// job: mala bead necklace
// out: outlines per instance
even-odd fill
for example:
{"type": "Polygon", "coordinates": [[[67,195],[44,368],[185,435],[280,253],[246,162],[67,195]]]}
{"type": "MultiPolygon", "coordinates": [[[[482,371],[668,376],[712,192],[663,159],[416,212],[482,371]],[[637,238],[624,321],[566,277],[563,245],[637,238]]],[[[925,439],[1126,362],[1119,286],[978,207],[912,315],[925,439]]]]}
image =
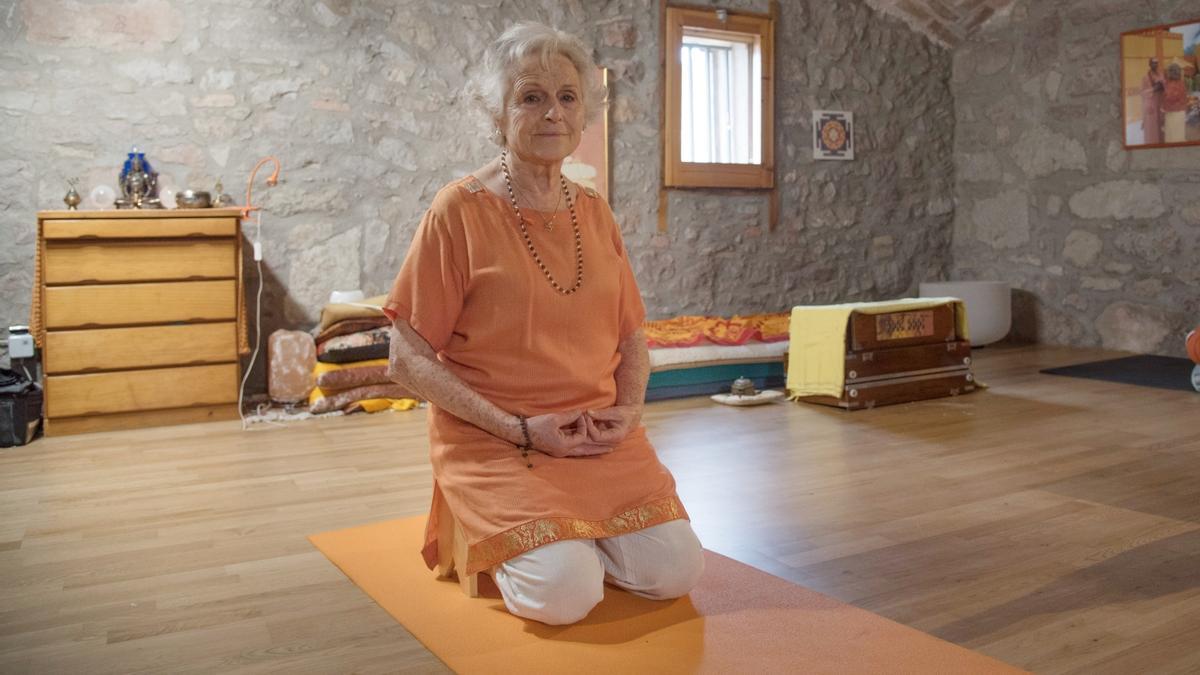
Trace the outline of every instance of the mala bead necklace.
{"type": "Polygon", "coordinates": [[[512,185],[511,175],[507,163],[507,148],[501,153],[501,166],[512,207],[517,216],[521,233],[527,248],[536,264],[552,287],[559,293],[563,295],[571,295],[578,291],[583,281],[583,256],[581,235],[573,202],[564,176],[560,175],[561,186],[562,192],[566,199],[574,235],[575,247],[576,274],[574,284],[569,288],[565,288],[558,283],[542,260],[535,248],[527,229],[526,222],[520,211],[512,185]]]}

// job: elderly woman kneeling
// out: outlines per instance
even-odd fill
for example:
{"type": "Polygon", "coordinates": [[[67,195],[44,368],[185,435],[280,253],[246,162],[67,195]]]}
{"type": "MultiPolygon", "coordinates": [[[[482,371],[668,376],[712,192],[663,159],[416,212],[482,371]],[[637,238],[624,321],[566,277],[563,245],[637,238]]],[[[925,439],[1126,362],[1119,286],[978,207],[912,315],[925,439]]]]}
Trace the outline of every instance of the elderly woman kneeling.
{"type": "Polygon", "coordinates": [[[640,423],[649,368],[642,324],[645,312],[619,231],[608,204],[594,191],[569,182],[561,172],[563,160],[577,148],[586,120],[598,113],[605,94],[588,51],[578,38],[541,25],[523,22],[508,30],[487,50],[476,94],[488,113],[500,154],[472,174],[441,189],[423,218],[384,308],[393,322],[391,378],[414,389],[431,403],[429,429],[435,496],[422,554],[431,568],[437,563],[437,515],[444,501],[461,525],[467,541],[466,573],[490,572],[511,613],[553,625],[582,620],[602,598],[605,581],[644,597],[668,600],[688,593],[702,575],[703,554],[668,470],[661,464],[640,423]]]}

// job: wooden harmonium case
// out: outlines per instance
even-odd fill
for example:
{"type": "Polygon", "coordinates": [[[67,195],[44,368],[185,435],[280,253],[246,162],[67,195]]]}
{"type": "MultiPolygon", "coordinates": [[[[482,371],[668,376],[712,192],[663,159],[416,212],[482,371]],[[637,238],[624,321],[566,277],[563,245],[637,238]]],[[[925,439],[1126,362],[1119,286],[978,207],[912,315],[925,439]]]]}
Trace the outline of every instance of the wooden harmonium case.
{"type": "Polygon", "coordinates": [[[970,343],[958,334],[955,316],[958,304],[949,303],[929,308],[878,314],[853,312],[848,320],[845,359],[845,380],[842,396],[812,396],[801,399],[809,402],[841,407],[850,410],[956,395],[973,391],[976,387],[971,368],[970,343]]]}

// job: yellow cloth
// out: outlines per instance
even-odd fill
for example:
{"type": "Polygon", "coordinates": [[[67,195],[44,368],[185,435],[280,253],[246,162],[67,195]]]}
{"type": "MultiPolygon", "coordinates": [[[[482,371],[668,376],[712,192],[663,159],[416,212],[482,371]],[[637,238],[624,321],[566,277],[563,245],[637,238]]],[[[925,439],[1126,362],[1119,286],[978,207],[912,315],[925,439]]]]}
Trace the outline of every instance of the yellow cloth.
{"type": "Polygon", "coordinates": [[[377,399],[368,399],[356,402],[366,413],[373,413],[388,409],[400,411],[406,411],[414,408],[418,405],[418,401],[406,398],[398,399],[379,398],[377,399]]]}
{"type": "Polygon", "coordinates": [[[959,338],[966,340],[968,336],[966,312],[962,301],[956,298],[912,298],[878,302],[850,303],[835,305],[794,307],[791,314],[787,382],[789,398],[814,395],[841,396],[844,386],[846,343],[846,333],[850,315],[855,312],[874,314],[925,309],[949,303],[957,304],[955,313],[959,338]]]}

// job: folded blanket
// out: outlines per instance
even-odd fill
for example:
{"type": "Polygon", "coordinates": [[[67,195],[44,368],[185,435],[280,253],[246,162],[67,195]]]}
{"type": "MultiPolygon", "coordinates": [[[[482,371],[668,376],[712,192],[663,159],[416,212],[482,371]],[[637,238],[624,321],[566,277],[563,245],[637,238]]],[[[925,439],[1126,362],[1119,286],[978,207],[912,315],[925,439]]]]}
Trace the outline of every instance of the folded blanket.
{"type": "Polygon", "coordinates": [[[381,315],[376,317],[344,319],[336,322],[327,327],[316,332],[315,340],[318,345],[334,337],[369,330],[373,328],[390,326],[390,323],[386,317],[381,315]]]}
{"type": "Polygon", "coordinates": [[[320,326],[320,331],[324,331],[325,329],[342,320],[360,318],[370,318],[383,316],[382,307],[387,295],[378,295],[353,303],[327,303],[322,310],[320,326]]]}
{"type": "Polygon", "coordinates": [[[319,414],[336,410],[342,410],[361,401],[383,398],[392,399],[415,399],[411,392],[397,384],[387,384],[383,385],[371,385],[353,388],[340,391],[326,391],[318,387],[314,389],[309,398],[310,413],[319,414]]]}
{"type": "Polygon", "coordinates": [[[317,346],[317,360],[326,363],[345,363],[388,358],[390,340],[388,327],[380,327],[331,338],[317,346]]]}
{"type": "Polygon", "coordinates": [[[316,386],[324,390],[338,390],[377,384],[388,384],[392,383],[387,377],[386,373],[389,359],[374,359],[343,364],[317,362],[312,370],[316,380],[316,386]]]}
{"type": "Polygon", "coordinates": [[[968,338],[966,313],[963,309],[961,301],[955,298],[910,298],[889,301],[817,306],[797,306],[792,311],[790,325],[791,334],[787,374],[787,390],[792,398],[813,395],[840,397],[843,393],[845,373],[846,334],[851,313],[880,314],[929,308],[953,302],[960,305],[955,313],[958,335],[964,340],[968,338]]]}
{"type": "Polygon", "coordinates": [[[753,340],[768,342],[784,341],[788,339],[789,313],[783,312],[726,318],[710,316],[682,316],[664,320],[645,322],[643,328],[649,347],[687,347],[707,342],[720,345],[741,345],[753,340]]]}

